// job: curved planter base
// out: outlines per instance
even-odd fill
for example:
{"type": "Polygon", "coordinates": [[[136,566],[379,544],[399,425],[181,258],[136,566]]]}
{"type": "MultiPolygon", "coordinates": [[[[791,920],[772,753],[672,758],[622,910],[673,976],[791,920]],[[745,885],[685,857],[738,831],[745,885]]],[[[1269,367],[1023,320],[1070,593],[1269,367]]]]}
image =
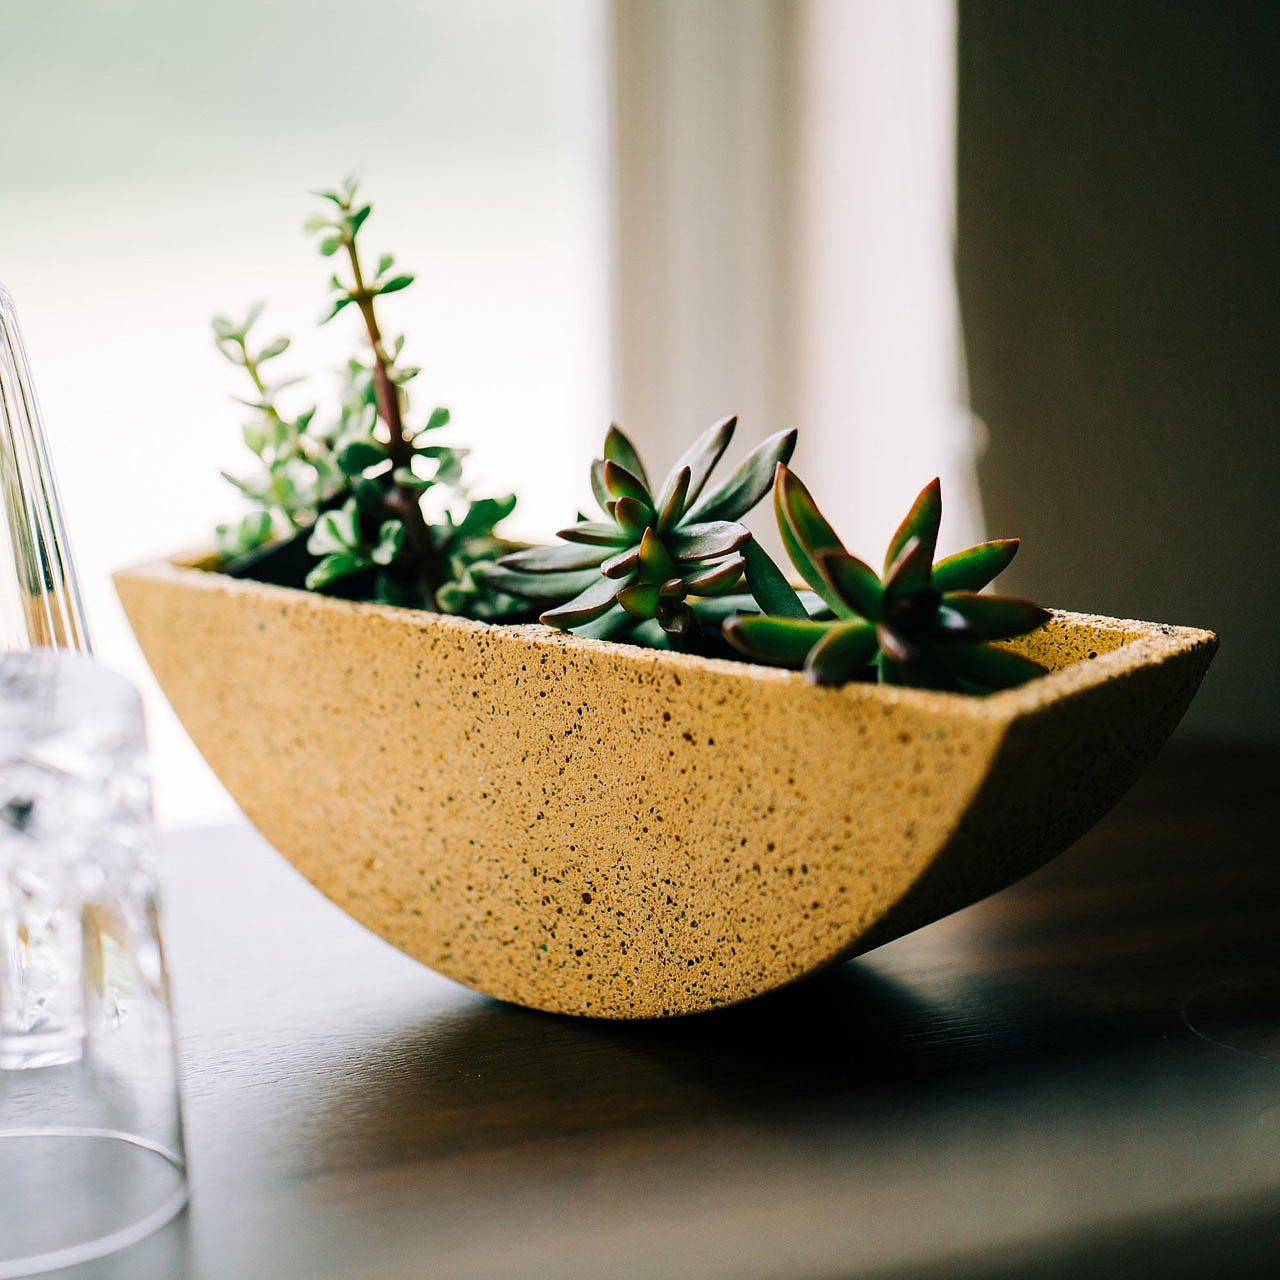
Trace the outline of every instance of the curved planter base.
{"type": "Polygon", "coordinates": [[[817,689],[794,673],[569,637],[540,626],[499,628],[446,616],[355,603],[234,579],[177,560],[118,573],[115,584],[152,668],[196,744],[254,824],[314,884],[361,923],[432,968],[490,995],[540,1009],[621,1019],[687,1013],[743,1001],[935,920],[1027,874],[1069,845],[1121,796],[1178,723],[1210,662],[1217,640],[1207,631],[1063,613],[1018,646],[1055,670],[1023,688],[983,698],[864,685],[817,689]]]}

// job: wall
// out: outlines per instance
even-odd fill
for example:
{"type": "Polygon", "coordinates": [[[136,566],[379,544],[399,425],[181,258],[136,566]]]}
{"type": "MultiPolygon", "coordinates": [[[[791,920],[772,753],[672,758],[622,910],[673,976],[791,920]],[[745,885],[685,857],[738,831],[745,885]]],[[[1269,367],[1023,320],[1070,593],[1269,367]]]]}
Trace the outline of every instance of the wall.
{"type": "Polygon", "coordinates": [[[958,45],[958,275],[974,408],[987,421],[991,443],[980,470],[989,528],[1027,540],[1007,583],[1055,605],[1213,627],[1223,645],[1186,729],[1280,740],[1280,543],[1275,526],[1280,459],[1280,4],[1092,0],[960,1],[958,45]]]}

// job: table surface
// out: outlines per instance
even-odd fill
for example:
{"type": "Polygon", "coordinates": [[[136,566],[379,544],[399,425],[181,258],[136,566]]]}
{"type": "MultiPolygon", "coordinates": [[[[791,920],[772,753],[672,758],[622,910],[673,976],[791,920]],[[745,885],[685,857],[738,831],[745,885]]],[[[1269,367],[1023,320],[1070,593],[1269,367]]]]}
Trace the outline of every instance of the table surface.
{"type": "Polygon", "coordinates": [[[948,1277],[1279,1274],[1280,1244],[1280,859],[1275,839],[1280,753],[1239,748],[1180,749],[1168,752],[1108,818],[1067,854],[1017,887],[830,973],[747,1006],[667,1023],[603,1023],[539,1014],[490,1001],[430,972],[366,933],[313,890],[246,826],[168,838],[166,930],[180,1027],[193,1203],[188,1213],[153,1238],[112,1258],[61,1273],[68,1280],[243,1277],[385,1280],[401,1277],[948,1277]]]}

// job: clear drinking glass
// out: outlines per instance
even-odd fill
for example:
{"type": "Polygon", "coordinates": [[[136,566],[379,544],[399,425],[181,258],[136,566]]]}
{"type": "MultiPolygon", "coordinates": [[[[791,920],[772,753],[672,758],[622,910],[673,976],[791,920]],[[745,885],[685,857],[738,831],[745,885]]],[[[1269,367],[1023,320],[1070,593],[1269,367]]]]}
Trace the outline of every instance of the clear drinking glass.
{"type": "Polygon", "coordinates": [[[153,829],[141,705],[133,686],[85,656],[51,650],[0,654],[0,1279],[87,1260],[141,1238],[172,1217],[186,1203],[187,1187],[173,1033],[152,863],[153,829]]]}
{"type": "Polygon", "coordinates": [[[83,1262],[142,1238],[182,1209],[188,1194],[172,1024],[152,865],[153,827],[141,704],[133,686],[88,658],[89,635],[11,296],[0,285],[0,1280],[83,1262]]]}

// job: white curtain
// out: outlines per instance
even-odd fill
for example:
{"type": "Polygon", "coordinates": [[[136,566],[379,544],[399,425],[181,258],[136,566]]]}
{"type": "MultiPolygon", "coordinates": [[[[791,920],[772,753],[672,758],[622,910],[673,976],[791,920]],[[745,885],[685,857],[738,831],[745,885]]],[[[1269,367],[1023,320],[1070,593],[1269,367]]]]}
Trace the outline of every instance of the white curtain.
{"type": "Polygon", "coordinates": [[[799,425],[802,443],[794,464],[856,553],[875,559],[916,491],[936,473],[944,480],[944,544],[952,549],[982,535],[973,463],[979,436],[962,404],[962,361],[953,273],[955,10],[951,0],[613,0],[616,227],[615,400],[621,420],[663,464],[697,429],[729,411],[740,412],[744,445],[783,425],[799,425]]]}

